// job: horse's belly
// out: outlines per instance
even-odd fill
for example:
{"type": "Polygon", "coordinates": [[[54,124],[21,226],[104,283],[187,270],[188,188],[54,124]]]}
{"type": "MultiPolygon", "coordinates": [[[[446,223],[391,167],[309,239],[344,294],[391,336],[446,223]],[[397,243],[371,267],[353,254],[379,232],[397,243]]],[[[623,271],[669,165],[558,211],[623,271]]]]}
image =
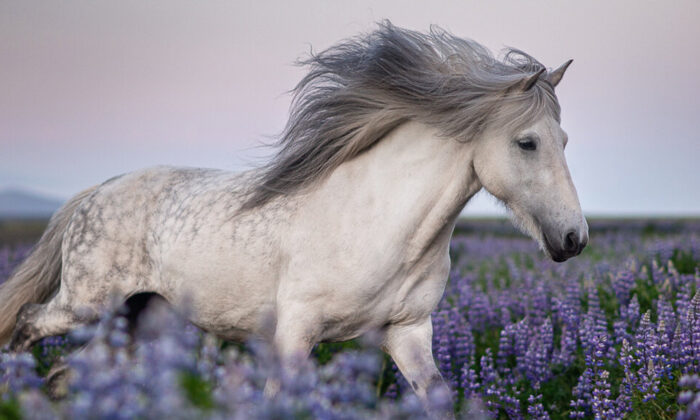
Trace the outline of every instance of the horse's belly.
{"type": "Polygon", "coordinates": [[[233,264],[230,259],[216,258],[216,256],[195,258],[184,258],[167,266],[163,272],[164,277],[169,277],[171,284],[169,291],[163,292],[169,300],[176,301],[186,312],[195,324],[226,339],[239,340],[245,339],[249,335],[269,335],[267,322],[273,314],[274,306],[274,278],[266,276],[264,270],[258,270],[255,274],[250,266],[233,264]]]}

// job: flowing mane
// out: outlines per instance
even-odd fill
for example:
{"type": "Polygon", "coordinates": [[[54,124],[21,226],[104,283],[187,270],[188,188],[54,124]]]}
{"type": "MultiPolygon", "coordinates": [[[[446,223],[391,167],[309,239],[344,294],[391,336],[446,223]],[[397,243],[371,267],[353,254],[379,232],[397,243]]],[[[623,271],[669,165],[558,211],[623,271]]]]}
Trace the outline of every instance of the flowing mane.
{"type": "Polygon", "coordinates": [[[277,196],[295,192],[328,174],[339,165],[366,150],[403,122],[410,120],[420,121],[436,128],[445,136],[463,141],[470,140],[495,118],[505,127],[514,128],[546,113],[558,120],[560,109],[552,86],[542,75],[532,89],[514,89],[524,78],[545,68],[540,62],[520,50],[507,48],[502,59],[495,58],[488,49],[474,41],[457,37],[434,25],[427,34],[399,28],[385,20],[371,33],[344,41],[298,62],[311,69],[294,89],[290,117],[277,145],[279,149],[273,159],[260,170],[243,208],[248,209],[262,205],[277,196]],[[503,114],[504,104],[515,104],[508,115],[503,114]]]}

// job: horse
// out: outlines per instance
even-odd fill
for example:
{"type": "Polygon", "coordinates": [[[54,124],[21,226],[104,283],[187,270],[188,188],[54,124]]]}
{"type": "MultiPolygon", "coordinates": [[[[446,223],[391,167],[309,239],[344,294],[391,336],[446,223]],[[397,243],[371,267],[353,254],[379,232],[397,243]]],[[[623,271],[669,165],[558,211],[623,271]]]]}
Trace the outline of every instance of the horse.
{"type": "Polygon", "coordinates": [[[120,175],[73,196],[51,219],[35,249],[0,289],[0,345],[9,342],[10,351],[24,351],[42,337],[63,334],[78,326],[93,322],[111,305],[145,291],[162,296],[176,308],[186,307],[190,322],[226,340],[242,341],[256,336],[270,341],[283,361],[298,355],[308,356],[316,343],[349,340],[375,330],[381,334],[380,347],[390,355],[419,398],[426,402],[430,390],[447,387],[433,360],[431,315],[443,294],[450,268],[449,243],[459,213],[475,194],[484,188],[508,208],[515,224],[534,239],[548,256],[559,263],[579,254],[588,242],[588,228],[564,157],[567,135],[560,126],[560,107],[554,91],[572,60],[551,71],[521,50],[510,49],[499,58],[477,42],[459,37],[434,26],[427,32],[408,31],[384,20],[371,32],[344,40],[299,62],[310,69],[295,88],[289,118],[270,162],[241,173],[212,169],[160,166],[120,175]]]}

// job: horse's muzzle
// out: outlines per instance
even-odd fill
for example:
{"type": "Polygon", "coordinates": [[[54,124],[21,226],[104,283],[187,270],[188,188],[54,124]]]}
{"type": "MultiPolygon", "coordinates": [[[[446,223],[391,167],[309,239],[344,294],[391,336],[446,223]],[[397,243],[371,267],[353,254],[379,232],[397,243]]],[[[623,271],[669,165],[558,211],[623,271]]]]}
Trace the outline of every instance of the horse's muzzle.
{"type": "Polygon", "coordinates": [[[552,240],[551,236],[557,236],[545,233],[544,237],[547,250],[551,257],[556,262],[562,262],[572,257],[579,255],[588,243],[588,236],[587,232],[580,234],[575,230],[570,230],[560,238],[552,240]]]}

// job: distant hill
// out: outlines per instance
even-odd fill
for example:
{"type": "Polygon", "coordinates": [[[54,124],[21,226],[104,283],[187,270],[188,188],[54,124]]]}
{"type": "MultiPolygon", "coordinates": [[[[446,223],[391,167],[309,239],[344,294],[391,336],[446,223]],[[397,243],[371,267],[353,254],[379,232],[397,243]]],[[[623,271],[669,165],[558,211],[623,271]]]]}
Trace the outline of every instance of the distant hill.
{"type": "Polygon", "coordinates": [[[13,218],[48,218],[63,204],[62,201],[37,194],[17,189],[7,189],[0,191],[0,218],[4,219],[13,218]]]}

